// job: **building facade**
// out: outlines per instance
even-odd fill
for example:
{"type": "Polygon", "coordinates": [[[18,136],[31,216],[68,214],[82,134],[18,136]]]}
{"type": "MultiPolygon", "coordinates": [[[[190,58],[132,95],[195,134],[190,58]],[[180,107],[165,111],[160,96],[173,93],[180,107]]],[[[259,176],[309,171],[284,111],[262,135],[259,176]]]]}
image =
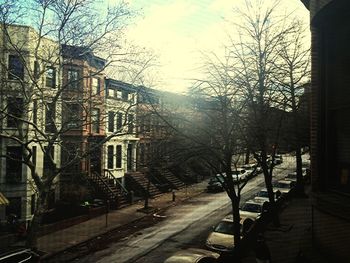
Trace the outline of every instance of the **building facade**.
{"type": "MultiPolygon", "coordinates": [[[[0,191],[9,199],[9,205],[5,207],[0,206],[0,220],[5,220],[11,214],[15,215],[22,221],[31,220],[35,207],[37,191],[32,175],[33,172],[40,177],[47,175],[53,164],[58,168],[60,163],[60,138],[52,136],[60,126],[59,114],[61,110],[61,97],[57,93],[61,73],[57,64],[59,47],[55,42],[45,37],[41,38],[31,27],[15,25],[10,26],[2,24],[0,34],[1,65],[0,102],[0,151],[0,155],[5,157],[0,159],[0,191]]],[[[58,196],[57,180],[55,179],[50,191],[51,200],[58,196]]]]}
{"type": "Polygon", "coordinates": [[[106,158],[104,165],[104,172],[109,174],[118,180],[122,187],[125,187],[125,173],[136,171],[136,156],[138,139],[136,136],[136,113],[137,93],[135,89],[132,85],[112,79],[106,79],[106,114],[107,136],[111,138],[104,144],[104,154],[106,158]]]}
{"type": "Polygon", "coordinates": [[[350,2],[343,0],[312,0],[308,1],[304,0],[304,4],[310,11],[312,38],[312,72],[311,95],[311,163],[313,210],[312,225],[313,241],[320,247],[323,254],[332,262],[348,262],[350,257],[348,246],[350,239],[350,129],[350,77],[349,73],[350,67],[350,51],[349,47],[350,23],[349,15],[350,11],[350,2]]]}

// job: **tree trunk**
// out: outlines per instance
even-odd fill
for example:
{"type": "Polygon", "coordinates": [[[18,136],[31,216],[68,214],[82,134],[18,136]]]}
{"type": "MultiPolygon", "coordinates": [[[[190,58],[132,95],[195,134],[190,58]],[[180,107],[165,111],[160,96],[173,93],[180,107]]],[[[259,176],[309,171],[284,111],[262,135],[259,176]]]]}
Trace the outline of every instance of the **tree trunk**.
{"type": "Polygon", "coordinates": [[[275,197],[272,184],[272,182],[273,162],[269,168],[266,161],[266,154],[265,152],[262,158],[262,166],[266,188],[268,193],[270,205],[270,211],[271,213],[274,226],[278,227],[280,226],[280,222],[277,208],[276,206],[275,197]]]}
{"type": "Polygon", "coordinates": [[[40,194],[36,202],[36,208],[32,219],[27,232],[26,245],[26,247],[32,248],[32,249],[36,250],[38,245],[37,241],[38,237],[38,234],[44,212],[46,211],[48,194],[44,193],[41,197],[40,194]]]}
{"type": "Polygon", "coordinates": [[[297,196],[301,197],[305,196],[304,183],[302,173],[302,160],[301,147],[298,145],[296,149],[296,169],[297,177],[296,188],[296,192],[297,196]]]}
{"type": "Polygon", "coordinates": [[[149,207],[149,200],[150,192],[149,194],[150,188],[150,178],[148,177],[147,187],[145,199],[144,205],[144,209],[148,209],[149,207]]]}
{"type": "Polygon", "coordinates": [[[241,230],[240,223],[239,204],[239,198],[237,197],[231,197],[231,201],[232,211],[234,226],[234,235],[233,239],[234,243],[234,254],[235,262],[241,262],[241,249],[242,251],[241,242],[241,230]]]}

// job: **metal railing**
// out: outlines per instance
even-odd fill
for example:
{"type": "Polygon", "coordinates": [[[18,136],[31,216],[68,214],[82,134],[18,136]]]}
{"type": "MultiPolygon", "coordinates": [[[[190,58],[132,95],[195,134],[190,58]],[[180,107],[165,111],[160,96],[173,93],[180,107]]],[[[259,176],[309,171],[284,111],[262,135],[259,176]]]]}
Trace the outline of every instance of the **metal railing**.
{"type": "Polygon", "coordinates": [[[104,169],[104,176],[109,180],[113,180],[113,181],[121,191],[122,194],[126,196],[129,194],[128,190],[124,187],[122,183],[120,182],[119,181],[113,174],[110,170],[106,169],[104,169]]]}
{"type": "Polygon", "coordinates": [[[98,187],[101,188],[102,191],[110,193],[108,195],[108,196],[112,196],[110,197],[115,198],[117,197],[116,194],[106,182],[101,177],[97,172],[92,172],[90,176],[92,180],[96,181],[94,182],[99,182],[98,187]]]}

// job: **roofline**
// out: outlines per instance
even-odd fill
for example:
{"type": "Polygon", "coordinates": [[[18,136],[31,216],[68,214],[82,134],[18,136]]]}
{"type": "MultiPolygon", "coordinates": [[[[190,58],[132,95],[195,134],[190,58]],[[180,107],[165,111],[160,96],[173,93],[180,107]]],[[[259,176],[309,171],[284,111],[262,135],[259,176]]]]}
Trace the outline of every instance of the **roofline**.
{"type": "Polygon", "coordinates": [[[301,1],[308,10],[311,8],[309,8],[310,4],[310,0],[301,0],[301,1]]]}

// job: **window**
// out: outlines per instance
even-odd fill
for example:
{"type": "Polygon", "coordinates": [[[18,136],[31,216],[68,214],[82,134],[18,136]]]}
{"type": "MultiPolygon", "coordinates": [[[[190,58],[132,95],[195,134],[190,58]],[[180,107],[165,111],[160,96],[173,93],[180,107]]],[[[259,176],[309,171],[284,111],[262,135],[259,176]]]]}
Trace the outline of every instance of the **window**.
{"type": "Polygon", "coordinates": [[[123,125],[123,114],[121,113],[117,113],[117,130],[119,133],[123,125]]]}
{"type": "Polygon", "coordinates": [[[128,100],[132,103],[136,102],[135,101],[135,94],[134,93],[130,93],[129,95],[128,93],[128,100]]]}
{"type": "Polygon", "coordinates": [[[35,213],[36,203],[36,198],[34,193],[31,197],[31,214],[33,215],[35,213]]]}
{"type": "Polygon", "coordinates": [[[110,144],[107,148],[107,168],[109,169],[113,169],[113,146],[111,145],[110,144]]]}
{"type": "Polygon", "coordinates": [[[7,101],[7,115],[8,113],[7,120],[7,127],[17,127],[21,120],[19,119],[22,118],[24,109],[23,100],[22,98],[8,98],[7,101]]]}
{"type": "Polygon", "coordinates": [[[56,71],[54,67],[47,67],[46,72],[46,86],[48,87],[55,88],[56,84],[56,71]]]}
{"type": "Polygon", "coordinates": [[[80,117],[80,105],[76,103],[69,103],[65,105],[65,113],[63,117],[64,117],[66,126],[69,129],[73,129],[78,128],[82,126],[82,121],[80,117]]]}
{"type": "Polygon", "coordinates": [[[133,150],[133,146],[132,144],[128,144],[127,149],[127,169],[128,171],[132,170],[133,166],[133,154],[132,156],[133,150]]]}
{"type": "Polygon", "coordinates": [[[7,217],[12,214],[12,215],[16,215],[18,218],[19,219],[21,218],[21,214],[22,206],[21,197],[10,197],[9,199],[8,197],[9,203],[8,207],[7,205],[5,209],[6,218],[7,217]]]}
{"type": "Polygon", "coordinates": [[[116,150],[116,166],[117,168],[121,168],[122,166],[122,147],[121,145],[117,145],[116,150]]]}
{"type": "Polygon", "coordinates": [[[79,154],[80,144],[75,142],[70,141],[66,141],[61,148],[62,158],[62,163],[66,164],[70,163],[67,170],[71,173],[79,173],[80,171],[80,157],[81,155],[79,154]]]}
{"type": "Polygon", "coordinates": [[[92,108],[91,117],[91,132],[95,133],[99,133],[100,127],[100,110],[96,108],[94,108],[93,110],[92,108]]]}
{"type": "Polygon", "coordinates": [[[110,88],[108,90],[108,96],[110,97],[114,97],[115,95],[115,90],[110,88]]]}
{"type": "Polygon", "coordinates": [[[142,142],[140,145],[140,149],[139,147],[140,151],[139,150],[140,157],[139,155],[140,159],[140,163],[143,164],[144,164],[145,160],[145,146],[142,142]]]}
{"type": "Polygon", "coordinates": [[[55,132],[55,127],[56,111],[56,107],[55,103],[47,103],[47,105],[45,117],[45,132],[49,132],[51,133],[55,132]]]}
{"type": "Polygon", "coordinates": [[[44,147],[44,155],[43,166],[44,174],[50,173],[54,169],[53,165],[54,159],[54,146],[52,146],[49,150],[48,147],[44,147]],[[52,162],[51,160],[52,158],[52,162]]]}
{"type": "Polygon", "coordinates": [[[117,99],[122,99],[122,91],[118,90],[116,90],[115,93],[117,99]]]}
{"type": "Polygon", "coordinates": [[[23,80],[24,78],[24,66],[19,56],[15,55],[9,55],[8,75],[8,78],[11,79],[18,79],[23,80]]]}
{"type": "Polygon", "coordinates": [[[110,132],[114,132],[114,124],[115,112],[108,112],[108,131],[110,132]]]}
{"type": "Polygon", "coordinates": [[[128,93],[125,91],[123,91],[122,94],[122,100],[127,101],[128,99],[128,93]]]}
{"type": "Polygon", "coordinates": [[[133,133],[134,127],[134,123],[133,125],[134,119],[134,115],[132,114],[128,114],[128,133],[133,133]]]}
{"type": "Polygon", "coordinates": [[[38,61],[35,61],[34,64],[34,77],[36,80],[39,79],[40,73],[40,66],[38,61]]]}
{"type": "Polygon", "coordinates": [[[6,182],[9,183],[20,183],[22,180],[22,161],[21,163],[22,157],[22,150],[20,146],[9,146],[7,147],[6,166],[6,182]]]}
{"type": "Polygon", "coordinates": [[[37,156],[37,146],[33,146],[32,149],[32,161],[34,165],[35,166],[36,166],[37,156]]]}
{"type": "Polygon", "coordinates": [[[68,88],[73,89],[78,89],[79,87],[79,74],[78,70],[70,69],[69,69],[67,73],[67,84],[68,88]]]}
{"type": "Polygon", "coordinates": [[[98,78],[92,78],[92,93],[93,95],[101,93],[100,92],[100,79],[98,78]]]}
{"type": "Polygon", "coordinates": [[[37,116],[38,108],[38,104],[37,100],[34,100],[33,103],[33,122],[36,126],[37,125],[37,121],[38,115],[37,116]]]}
{"type": "Polygon", "coordinates": [[[145,126],[144,131],[149,132],[150,132],[151,128],[151,117],[150,115],[146,115],[145,118],[145,126]]]}

